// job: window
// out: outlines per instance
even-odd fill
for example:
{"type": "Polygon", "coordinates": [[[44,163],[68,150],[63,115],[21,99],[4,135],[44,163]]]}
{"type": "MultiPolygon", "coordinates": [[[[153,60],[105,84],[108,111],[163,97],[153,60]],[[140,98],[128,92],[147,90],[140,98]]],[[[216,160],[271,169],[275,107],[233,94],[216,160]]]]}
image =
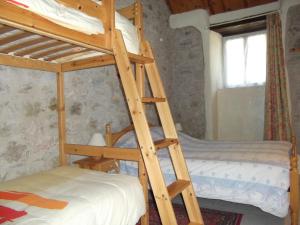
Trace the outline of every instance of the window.
{"type": "Polygon", "coordinates": [[[264,85],[266,78],[266,31],[260,31],[262,32],[250,33],[236,36],[226,37],[224,39],[224,73],[225,77],[224,82],[225,87],[240,87],[245,86],[264,85]]]}

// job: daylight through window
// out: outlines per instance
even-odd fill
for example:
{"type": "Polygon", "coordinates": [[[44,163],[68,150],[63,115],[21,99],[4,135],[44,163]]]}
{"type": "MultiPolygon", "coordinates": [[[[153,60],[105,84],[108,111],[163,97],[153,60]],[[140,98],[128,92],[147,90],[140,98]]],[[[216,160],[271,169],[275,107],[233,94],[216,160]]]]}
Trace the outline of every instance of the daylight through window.
{"type": "Polygon", "coordinates": [[[226,87],[237,87],[259,85],[264,85],[266,78],[266,31],[251,33],[237,36],[233,36],[224,38],[224,79],[226,87]]]}

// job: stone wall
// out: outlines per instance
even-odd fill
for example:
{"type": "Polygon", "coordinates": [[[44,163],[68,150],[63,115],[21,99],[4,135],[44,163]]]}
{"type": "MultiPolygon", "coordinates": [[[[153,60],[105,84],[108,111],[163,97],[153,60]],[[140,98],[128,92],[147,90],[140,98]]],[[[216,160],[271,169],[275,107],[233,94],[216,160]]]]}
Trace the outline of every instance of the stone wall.
{"type": "MultiPolygon", "coordinates": [[[[0,66],[0,147],[0,181],[51,168],[58,165],[58,147],[56,101],[56,82],[55,75],[51,73],[0,66]]],[[[66,88],[65,92],[66,102],[68,142],[73,143],[86,144],[93,133],[97,131],[103,132],[104,125],[109,122],[113,122],[113,128],[117,130],[129,124],[129,119],[126,105],[125,105],[118,77],[114,67],[107,67],[67,73],[65,80],[66,88]]],[[[145,32],[154,49],[163,80],[169,90],[169,79],[171,71],[169,54],[170,30],[168,25],[169,11],[164,1],[150,0],[144,0],[145,32]]],[[[125,5],[133,1],[123,0],[118,2],[118,6],[125,5]]]]}
{"type": "Polygon", "coordinates": [[[192,136],[199,138],[205,138],[205,111],[204,88],[204,63],[202,43],[202,39],[200,31],[193,27],[187,27],[174,30],[173,38],[171,47],[172,51],[172,73],[170,101],[174,119],[177,122],[181,123],[184,132],[192,136]]]}
{"type": "Polygon", "coordinates": [[[290,7],[287,14],[286,31],[286,44],[285,42],[286,48],[286,59],[289,78],[291,97],[291,104],[292,108],[293,122],[296,134],[298,146],[298,152],[300,152],[300,93],[300,52],[296,53],[294,52],[290,52],[290,48],[300,48],[300,4],[290,7]]]}

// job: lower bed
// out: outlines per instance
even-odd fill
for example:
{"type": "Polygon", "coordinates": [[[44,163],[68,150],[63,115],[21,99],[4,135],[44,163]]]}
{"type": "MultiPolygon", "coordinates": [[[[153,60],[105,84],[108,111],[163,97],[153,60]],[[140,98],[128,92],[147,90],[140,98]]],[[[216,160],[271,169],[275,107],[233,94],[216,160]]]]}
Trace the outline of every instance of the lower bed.
{"type": "MultiPolygon", "coordinates": [[[[289,151],[291,148],[291,144],[287,142],[268,141],[252,142],[234,142],[212,141],[206,141],[193,138],[183,133],[179,132],[179,138],[183,148],[183,151],[195,190],[197,196],[203,198],[224,200],[233,202],[253,205],[267,212],[279,217],[286,217],[289,207],[289,197],[288,190],[290,185],[289,168],[290,170],[289,151]]],[[[175,178],[171,162],[167,151],[158,151],[159,157],[166,183],[170,184],[175,178]]],[[[136,140],[133,132],[129,132],[122,137],[116,144],[121,147],[136,147],[136,140]]],[[[121,162],[121,172],[137,175],[137,165],[132,162],[121,162]]],[[[156,127],[150,130],[155,141],[163,138],[161,128],[156,127]]]]}
{"type": "Polygon", "coordinates": [[[0,224],[37,225],[131,225],[135,225],[139,219],[145,212],[145,203],[142,188],[137,178],[132,176],[117,174],[108,174],[96,171],[81,169],[74,167],[60,167],[53,170],[1,183],[0,186],[0,224]]]}

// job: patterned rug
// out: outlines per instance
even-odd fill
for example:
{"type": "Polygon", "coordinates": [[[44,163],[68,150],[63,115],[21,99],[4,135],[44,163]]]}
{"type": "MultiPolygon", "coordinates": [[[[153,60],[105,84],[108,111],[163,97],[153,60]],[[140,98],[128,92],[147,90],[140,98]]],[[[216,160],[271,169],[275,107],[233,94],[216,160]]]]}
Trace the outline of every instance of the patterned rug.
{"type": "MultiPolygon", "coordinates": [[[[202,208],[201,210],[205,225],[240,225],[242,217],[242,214],[221,211],[202,208]]],[[[173,204],[178,224],[179,225],[187,225],[189,222],[187,214],[184,206],[179,204],[173,204]]],[[[159,215],[156,206],[153,202],[149,202],[150,214],[150,225],[161,225],[161,223],[159,215]]],[[[139,223],[136,225],[140,225],[139,223]]]]}

